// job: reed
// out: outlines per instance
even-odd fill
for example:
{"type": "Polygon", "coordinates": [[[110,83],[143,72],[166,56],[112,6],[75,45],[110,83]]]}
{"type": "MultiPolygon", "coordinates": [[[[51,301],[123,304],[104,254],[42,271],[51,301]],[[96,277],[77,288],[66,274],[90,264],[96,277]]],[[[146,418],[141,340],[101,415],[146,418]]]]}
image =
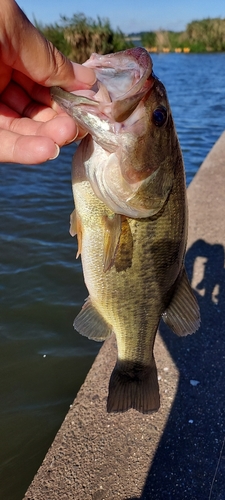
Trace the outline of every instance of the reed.
{"type": "Polygon", "coordinates": [[[144,33],[140,33],[141,43],[144,47],[156,47],[157,51],[161,52],[167,50],[167,51],[184,52],[220,52],[225,51],[225,19],[218,18],[212,19],[208,18],[200,21],[193,21],[187,25],[186,30],[182,32],[178,32],[159,30],[154,32],[144,33]]]}
{"type": "Polygon", "coordinates": [[[97,21],[87,17],[83,14],[74,14],[71,19],[65,16],[60,16],[60,22],[58,23],[47,25],[43,25],[35,20],[35,25],[44,35],[50,41],[62,52],[68,57],[76,62],[81,63],[88,59],[93,52],[103,54],[120,51],[132,46],[133,44],[125,40],[125,36],[120,29],[113,30],[108,19],[101,20],[98,16],[97,21]]]}

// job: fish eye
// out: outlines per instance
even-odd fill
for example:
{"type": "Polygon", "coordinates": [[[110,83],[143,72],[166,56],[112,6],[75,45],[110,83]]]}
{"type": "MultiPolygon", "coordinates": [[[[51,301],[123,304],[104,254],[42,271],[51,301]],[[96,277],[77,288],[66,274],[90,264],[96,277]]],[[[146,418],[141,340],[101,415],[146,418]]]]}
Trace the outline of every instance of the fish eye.
{"type": "Polygon", "coordinates": [[[167,119],[167,110],[164,106],[160,106],[154,110],[153,115],[153,120],[154,124],[158,127],[160,127],[164,125],[167,119]]]}

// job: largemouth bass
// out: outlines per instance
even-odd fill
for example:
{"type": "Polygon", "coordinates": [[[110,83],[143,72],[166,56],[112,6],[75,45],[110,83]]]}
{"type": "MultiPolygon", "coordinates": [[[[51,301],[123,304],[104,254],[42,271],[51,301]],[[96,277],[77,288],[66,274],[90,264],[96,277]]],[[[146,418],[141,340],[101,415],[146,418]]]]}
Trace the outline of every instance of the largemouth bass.
{"type": "Polygon", "coordinates": [[[195,332],[200,324],[199,309],[184,268],[184,260],[187,237],[187,206],[183,160],[165,89],[160,80],[153,74],[151,56],[142,48],[133,48],[116,54],[102,55],[93,54],[85,64],[96,71],[97,86],[88,96],[69,93],[55,87],[51,90],[53,99],[77,121],[89,133],[81,142],[73,158],[72,179],[75,208],[71,218],[71,234],[78,236],[78,252],[81,256],[85,282],[90,294],[74,323],[76,330],[91,339],[102,341],[115,332],[119,357],[110,379],[107,406],[108,412],[125,411],[132,408],[144,413],[158,410],[160,403],[157,372],[153,351],[155,337],[161,317],[177,335],[182,336],[195,332]]]}

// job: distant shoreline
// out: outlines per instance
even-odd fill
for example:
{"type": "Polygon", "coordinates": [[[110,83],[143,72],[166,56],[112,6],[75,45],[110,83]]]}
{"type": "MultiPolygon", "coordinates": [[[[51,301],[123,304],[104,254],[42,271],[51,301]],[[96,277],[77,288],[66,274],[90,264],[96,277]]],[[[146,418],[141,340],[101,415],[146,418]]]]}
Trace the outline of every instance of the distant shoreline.
{"type": "Polygon", "coordinates": [[[90,57],[93,52],[103,54],[121,51],[138,45],[144,47],[151,53],[202,53],[225,52],[225,19],[218,18],[212,19],[204,19],[201,21],[194,21],[188,24],[185,31],[181,32],[168,31],[164,30],[134,33],[126,35],[119,30],[115,31],[111,28],[109,20],[95,20],[88,18],[83,14],[74,14],[71,19],[65,16],[61,16],[60,22],[53,25],[43,25],[36,21],[35,25],[43,34],[50,41],[65,55],[72,60],[82,63],[90,57]]]}
{"type": "Polygon", "coordinates": [[[140,44],[150,52],[155,53],[165,53],[169,52],[184,53],[200,53],[225,52],[225,19],[217,18],[208,18],[200,21],[193,21],[187,25],[186,30],[182,32],[178,32],[162,30],[136,33],[131,33],[125,37],[127,43],[133,43],[135,46],[140,44]]]}

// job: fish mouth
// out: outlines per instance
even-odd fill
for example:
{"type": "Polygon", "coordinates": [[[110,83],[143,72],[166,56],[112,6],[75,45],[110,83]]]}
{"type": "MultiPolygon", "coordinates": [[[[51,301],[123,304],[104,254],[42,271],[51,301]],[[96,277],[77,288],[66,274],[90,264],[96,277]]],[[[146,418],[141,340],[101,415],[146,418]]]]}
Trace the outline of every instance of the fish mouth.
{"type": "MultiPolygon", "coordinates": [[[[89,60],[83,65],[92,68],[95,72],[97,80],[91,90],[83,90],[71,92],[64,91],[58,87],[52,87],[50,91],[52,97],[65,111],[76,119],[79,119],[76,113],[76,107],[82,107],[84,112],[88,110],[91,113],[97,115],[101,118],[112,122],[120,124],[129,118],[145,95],[149,92],[154,83],[155,79],[152,72],[152,61],[148,52],[144,48],[137,47],[116,53],[105,55],[92,54],[89,60]]],[[[83,126],[89,127],[83,117],[83,126]]]]}
{"type": "Polygon", "coordinates": [[[152,61],[148,52],[144,48],[137,47],[116,53],[105,55],[92,54],[90,58],[84,65],[93,69],[96,74],[97,81],[101,83],[107,90],[108,97],[113,104],[111,114],[114,121],[120,122],[124,120],[121,116],[128,111],[130,105],[129,116],[135,108],[135,103],[140,101],[143,96],[148,91],[152,73],[152,61]],[[122,104],[123,111],[119,110],[122,104]]]}

